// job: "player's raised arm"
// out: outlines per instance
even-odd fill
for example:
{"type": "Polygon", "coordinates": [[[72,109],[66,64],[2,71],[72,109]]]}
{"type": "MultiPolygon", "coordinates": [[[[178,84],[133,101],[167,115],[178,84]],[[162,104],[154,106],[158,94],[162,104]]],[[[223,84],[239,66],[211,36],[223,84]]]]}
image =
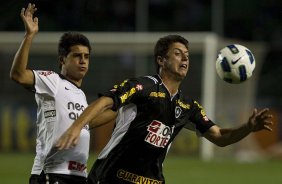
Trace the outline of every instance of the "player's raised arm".
{"type": "MultiPolygon", "coordinates": [[[[112,98],[108,97],[100,97],[100,98],[90,104],[83,112],[79,117],[67,130],[59,139],[56,145],[56,147],[60,150],[64,149],[68,149],[71,147],[76,145],[79,139],[80,132],[83,127],[87,124],[93,120],[95,120],[99,115],[103,114],[106,110],[111,109],[113,105],[113,101],[112,98]]],[[[98,121],[93,121],[91,124],[92,128],[93,127],[99,126],[98,121]],[[94,124],[97,123],[97,125],[94,124]]]]}
{"type": "Polygon", "coordinates": [[[256,132],[258,131],[265,130],[272,131],[271,125],[273,124],[272,120],[272,116],[269,112],[269,108],[266,108],[259,111],[256,110],[258,109],[254,109],[253,113],[250,117],[247,123],[244,124],[236,128],[221,128],[216,125],[210,128],[204,135],[206,138],[215,144],[219,146],[226,146],[235,143],[239,141],[248,135],[252,132],[256,132]]]}
{"type": "Polygon", "coordinates": [[[29,86],[33,85],[34,81],[33,73],[31,70],[27,69],[28,58],[31,45],[34,37],[38,31],[39,30],[38,23],[38,18],[34,17],[34,13],[38,10],[37,9],[34,4],[29,3],[26,9],[22,8],[20,15],[25,27],[25,35],[23,40],[16,54],[15,55],[12,66],[10,72],[10,78],[24,86],[29,86]]]}

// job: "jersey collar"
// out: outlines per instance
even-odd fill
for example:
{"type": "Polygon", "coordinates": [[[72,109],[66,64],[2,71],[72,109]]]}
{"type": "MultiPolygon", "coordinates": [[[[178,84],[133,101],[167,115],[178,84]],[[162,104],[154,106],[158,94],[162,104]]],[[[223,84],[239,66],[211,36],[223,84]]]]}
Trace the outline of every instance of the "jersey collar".
{"type": "Polygon", "coordinates": [[[79,89],[82,89],[73,82],[69,80],[63,75],[59,73],[58,76],[59,74],[60,78],[66,80],[75,86],[79,89]]]}

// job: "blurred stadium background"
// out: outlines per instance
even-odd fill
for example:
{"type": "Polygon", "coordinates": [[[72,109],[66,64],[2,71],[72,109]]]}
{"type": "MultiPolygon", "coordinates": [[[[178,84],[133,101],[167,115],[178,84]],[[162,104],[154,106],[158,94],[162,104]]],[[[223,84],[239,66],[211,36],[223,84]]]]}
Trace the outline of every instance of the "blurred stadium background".
{"type": "MultiPolygon", "coordinates": [[[[281,63],[282,43],[282,2],[277,0],[162,0],[110,0],[106,1],[94,0],[59,0],[52,2],[47,0],[27,1],[10,0],[1,3],[0,12],[0,86],[0,161],[3,165],[0,169],[0,183],[27,183],[33,159],[36,129],[35,125],[36,107],[33,94],[16,84],[9,79],[9,70],[15,53],[24,34],[24,28],[19,16],[21,7],[26,7],[28,2],[35,2],[38,8],[38,12],[40,31],[31,50],[29,67],[35,69],[50,69],[58,72],[57,53],[57,42],[62,32],[71,30],[84,32],[91,40],[93,49],[89,72],[82,86],[90,102],[97,98],[97,93],[105,90],[126,78],[141,75],[154,74],[153,53],[154,42],[160,37],[172,33],[178,33],[190,40],[190,68],[189,73],[182,86],[185,93],[203,104],[209,116],[221,126],[235,126],[241,122],[245,122],[251,113],[254,107],[260,108],[269,107],[274,115],[275,123],[273,133],[265,132],[253,134],[239,143],[223,148],[218,148],[200,139],[192,132],[183,130],[174,142],[165,165],[165,174],[170,184],[201,183],[208,181],[212,183],[247,183],[281,183],[282,179],[279,175],[281,171],[282,145],[281,147],[282,133],[281,121],[282,115],[282,89],[279,84],[282,80],[282,67],[281,63]],[[218,50],[230,43],[239,43],[251,49],[256,58],[257,66],[253,77],[248,81],[239,85],[231,85],[222,81],[216,76],[214,64],[218,50]]],[[[92,131],[90,167],[95,159],[95,155],[103,148],[111,132],[112,124],[107,125],[92,131]]]]}

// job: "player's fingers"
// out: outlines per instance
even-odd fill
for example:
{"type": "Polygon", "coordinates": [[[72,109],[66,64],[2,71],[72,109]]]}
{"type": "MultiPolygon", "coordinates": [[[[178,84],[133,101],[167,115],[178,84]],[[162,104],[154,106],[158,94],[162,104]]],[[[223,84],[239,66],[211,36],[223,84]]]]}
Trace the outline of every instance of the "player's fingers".
{"type": "Polygon", "coordinates": [[[270,126],[266,125],[264,125],[264,129],[268,130],[269,131],[273,131],[273,130],[270,126]]]}
{"type": "Polygon", "coordinates": [[[56,146],[59,150],[62,150],[62,148],[64,145],[63,138],[61,138],[57,141],[56,146]]]}
{"type": "Polygon", "coordinates": [[[270,114],[265,114],[267,115],[263,115],[260,117],[264,120],[271,119],[273,116],[270,114]]]}
{"type": "Polygon", "coordinates": [[[259,116],[263,116],[269,112],[269,109],[267,108],[262,109],[259,113],[258,111],[258,114],[259,116]]]}
{"type": "Polygon", "coordinates": [[[73,140],[75,141],[72,142],[72,146],[76,146],[78,142],[79,139],[77,138],[73,140]]]}
{"type": "Polygon", "coordinates": [[[73,141],[74,143],[74,139],[73,138],[69,138],[66,143],[64,147],[64,149],[68,149],[74,146],[73,141]]]}
{"type": "Polygon", "coordinates": [[[35,17],[34,19],[34,23],[38,24],[38,17],[35,17]]]}
{"type": "Polygon", "coordinates": [[[69,137],[67,135],[63,135],[58,141],[56,145],[56,146],[59,150],[68,149],[70,144],[69,141],[71,141],[69,137]]]}
{"type": "Polygon", "coordinates": [[[265,120],[264,123],[265,125],[272,126],[273,124],[273,122],[271,121],[265,120]]]}
{"type": "Polygon", "coordinates": [[[255,117],[257,113],[257,109],[255,107],[251,116],[251,118],[254,118],[255,117]]]}
{"type": "Polygon", "coordinates": [[[22,8],[21,11],[20,16],[23,18],[24,17],[25,9],[26,8],[22,8]]]}

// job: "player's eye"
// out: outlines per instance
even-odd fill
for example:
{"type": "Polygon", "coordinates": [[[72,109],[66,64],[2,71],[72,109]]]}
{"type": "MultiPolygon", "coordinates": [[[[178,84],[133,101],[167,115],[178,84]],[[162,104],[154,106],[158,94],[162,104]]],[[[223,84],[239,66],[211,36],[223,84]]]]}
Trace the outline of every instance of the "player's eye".
{"type": "Polygon", "coordinates": [[[180,56],[182,54],[179,52],[175,52],[175,56],[180,56]]]}

